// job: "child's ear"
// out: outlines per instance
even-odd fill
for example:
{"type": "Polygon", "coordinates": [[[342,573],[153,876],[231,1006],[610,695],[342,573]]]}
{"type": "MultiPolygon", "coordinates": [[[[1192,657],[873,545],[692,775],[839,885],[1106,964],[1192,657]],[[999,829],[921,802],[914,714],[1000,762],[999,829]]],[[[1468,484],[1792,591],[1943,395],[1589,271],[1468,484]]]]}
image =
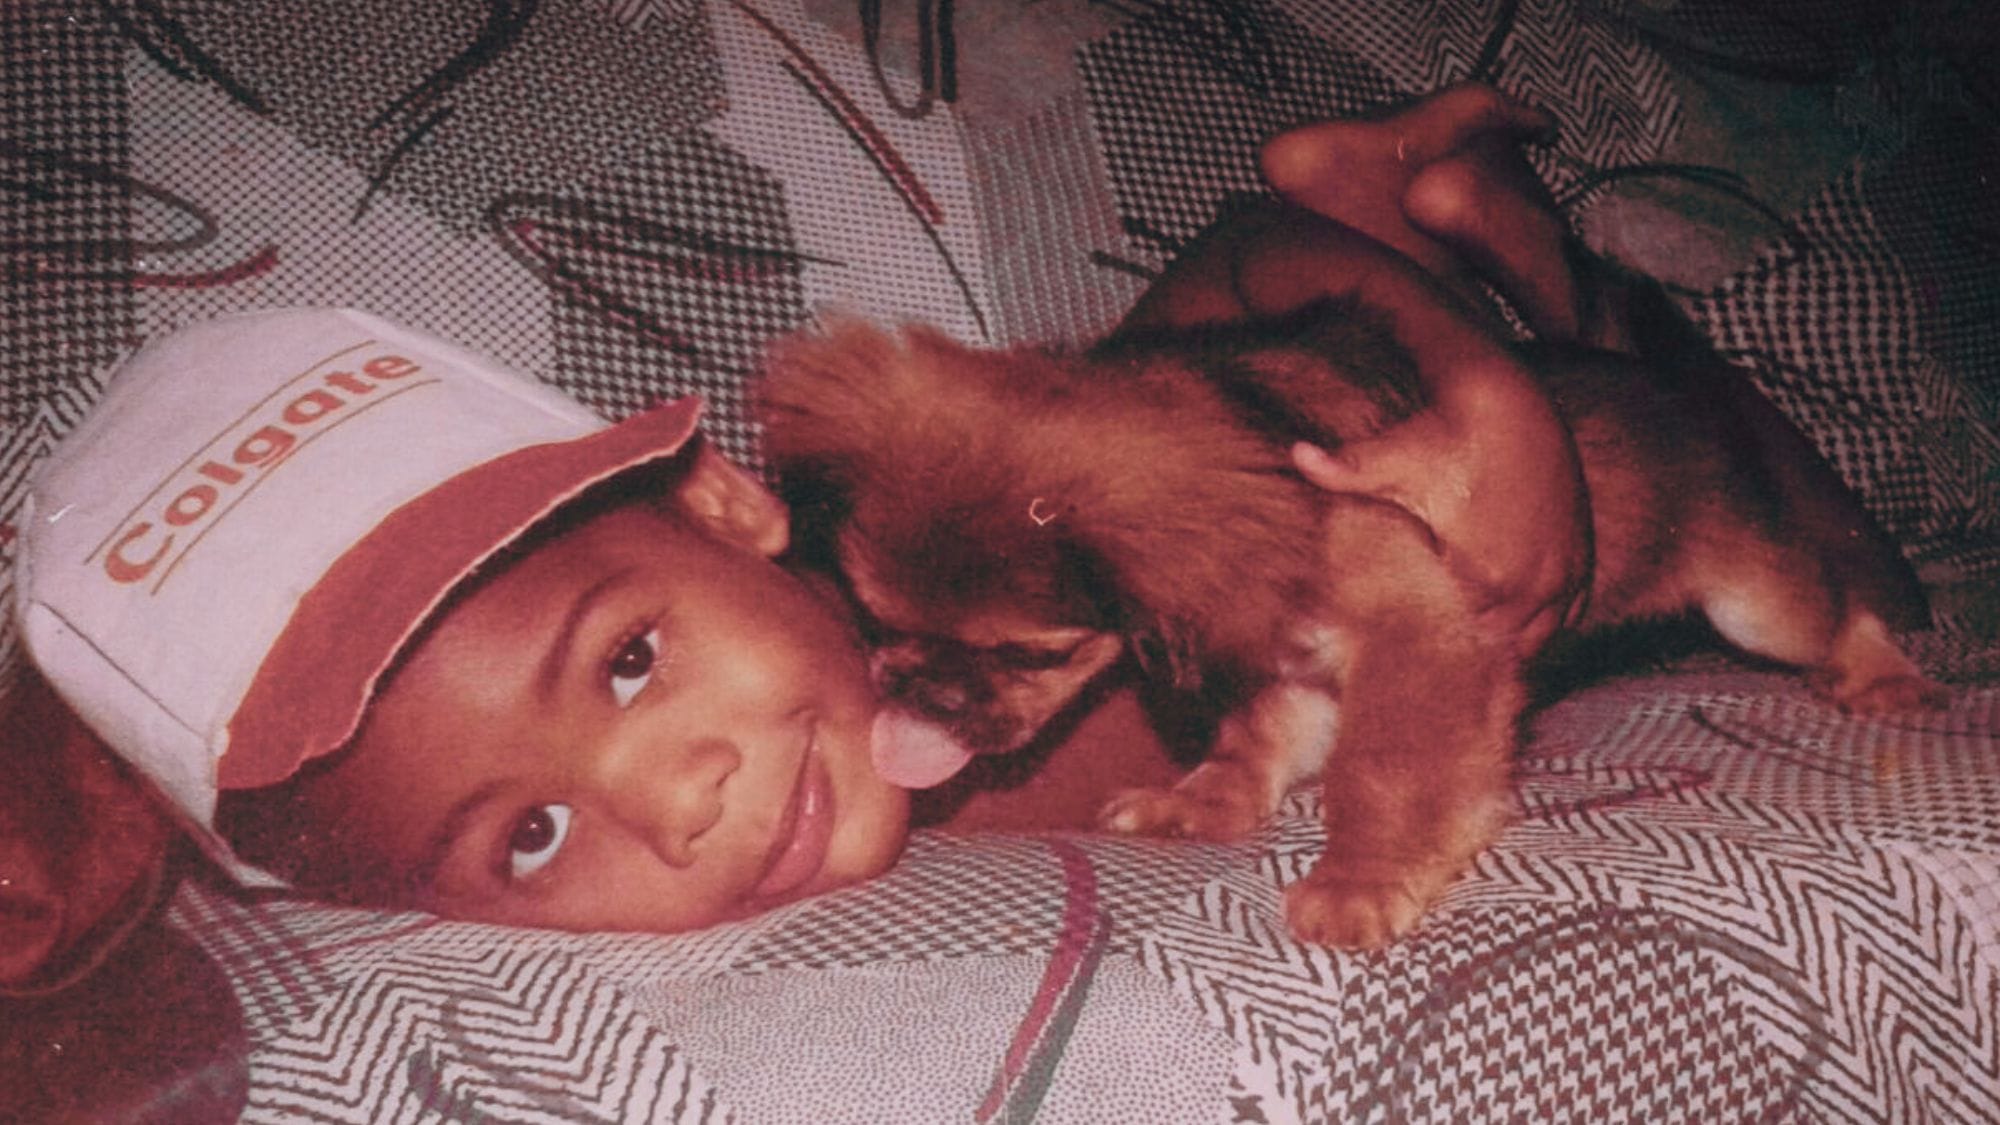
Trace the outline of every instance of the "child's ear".
{"type": "Polygon", "coordinates": [[[735,464],[704,439],[694,449],[692,465],[675,490],[675,500],[684,511],[711,532],[768,557],[776,557],[789,546],[790,509],[752,473],[735,464]]]}

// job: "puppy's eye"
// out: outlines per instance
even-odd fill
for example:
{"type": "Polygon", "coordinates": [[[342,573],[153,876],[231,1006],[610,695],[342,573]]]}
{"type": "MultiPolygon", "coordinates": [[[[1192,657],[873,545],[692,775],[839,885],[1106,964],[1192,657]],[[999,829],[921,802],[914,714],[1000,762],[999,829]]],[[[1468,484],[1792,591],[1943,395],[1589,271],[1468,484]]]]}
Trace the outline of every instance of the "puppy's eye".
{"type": "Polygon", "coordinates": [[[986,654],[998,667],[1010,671],[1028,672],[1049,670],[1066,666],[1074,656],[1079,646],[1075,645],[1052,649],[1033,647],[1016,643],[1006,643],[986,650],[986,654]]]}
{"type": "Polygon", "coordinates": [[[613,655],[608,666],[608,679],[613,697],[619,707],[626,708],[650,680],[660,654],[661,639],[658,628],[652,628],[623,642],[613,655]]]}
{"type": "Polygon", "coordinates": [[[551,803],[529,808],[518,818],[508,836],[508,873],[512,879],[525,878],[540,870],[556,857],[566,840],[574,810],[565,804],[551,803]]]}

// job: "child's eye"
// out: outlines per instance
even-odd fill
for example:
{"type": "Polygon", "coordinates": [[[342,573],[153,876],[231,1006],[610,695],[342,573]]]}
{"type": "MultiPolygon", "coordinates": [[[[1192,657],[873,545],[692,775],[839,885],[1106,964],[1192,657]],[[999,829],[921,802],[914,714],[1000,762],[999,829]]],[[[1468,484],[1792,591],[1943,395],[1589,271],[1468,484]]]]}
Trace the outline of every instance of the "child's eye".
{"type": "Polygon", "coordinates": [[[624,642],[613,656],[608,668],[610,685],[614,699],[621,708],[629,706],[632,700],[649,682],[660,652],[659,630],[655,627],[624,642]]]}
{"type": "Polygon", "coordinates": [[[574,811],[568,805],[552,803],[529,808],[519,817],[508,837],[509,873],[513,879],[525,878],[537,872],[557,855],[566,839],[574,811]]]}

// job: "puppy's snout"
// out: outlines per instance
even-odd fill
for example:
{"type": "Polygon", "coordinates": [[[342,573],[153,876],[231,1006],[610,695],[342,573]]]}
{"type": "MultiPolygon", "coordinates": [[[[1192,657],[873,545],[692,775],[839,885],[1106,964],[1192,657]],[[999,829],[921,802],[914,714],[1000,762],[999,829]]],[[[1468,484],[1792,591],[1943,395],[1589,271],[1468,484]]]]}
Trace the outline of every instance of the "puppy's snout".
{"type": "Polygon", "coordinates": [[[876,651],[871,657],[871,671],[878,689],[884,696],[933,721],[948,722],[963,717],[973,704],[972,694],[960,670],[949,667],[953,662],[928,648],[911,645],[898,645],[876,651]]]}
{"type": "Polygon", "coordinates": [[[928,675],[920,668],[897,668],[878,678],[878,685],[885,697],[899,703],[932,721],[948,722],[964,716],[970,704],[970,693],[961,685],[928,675]]]}
{"type": "Polygon", "coordinates": [[[933,720],[943,721],[957,719],[965,713],[969,702],[968,693],[958,685],[920,679],[911,679],[899,696],[920,713],[933,720]]]}

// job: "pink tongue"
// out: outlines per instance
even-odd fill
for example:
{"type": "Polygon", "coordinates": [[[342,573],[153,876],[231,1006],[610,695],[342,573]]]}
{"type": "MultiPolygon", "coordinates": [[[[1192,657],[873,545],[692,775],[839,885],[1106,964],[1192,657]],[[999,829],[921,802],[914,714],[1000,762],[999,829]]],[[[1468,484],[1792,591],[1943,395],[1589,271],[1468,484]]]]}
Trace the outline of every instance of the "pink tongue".
{"type": "Polygon", "coordinates": [[[900,711],[886,709],[878,713],[872,728],[871,752],[874,769],[881,778],[896,786],[908,789],[925,789],[941,784],[962,769],[972,756],[971,752],[956,742],[941,728],[900,711]]]}

